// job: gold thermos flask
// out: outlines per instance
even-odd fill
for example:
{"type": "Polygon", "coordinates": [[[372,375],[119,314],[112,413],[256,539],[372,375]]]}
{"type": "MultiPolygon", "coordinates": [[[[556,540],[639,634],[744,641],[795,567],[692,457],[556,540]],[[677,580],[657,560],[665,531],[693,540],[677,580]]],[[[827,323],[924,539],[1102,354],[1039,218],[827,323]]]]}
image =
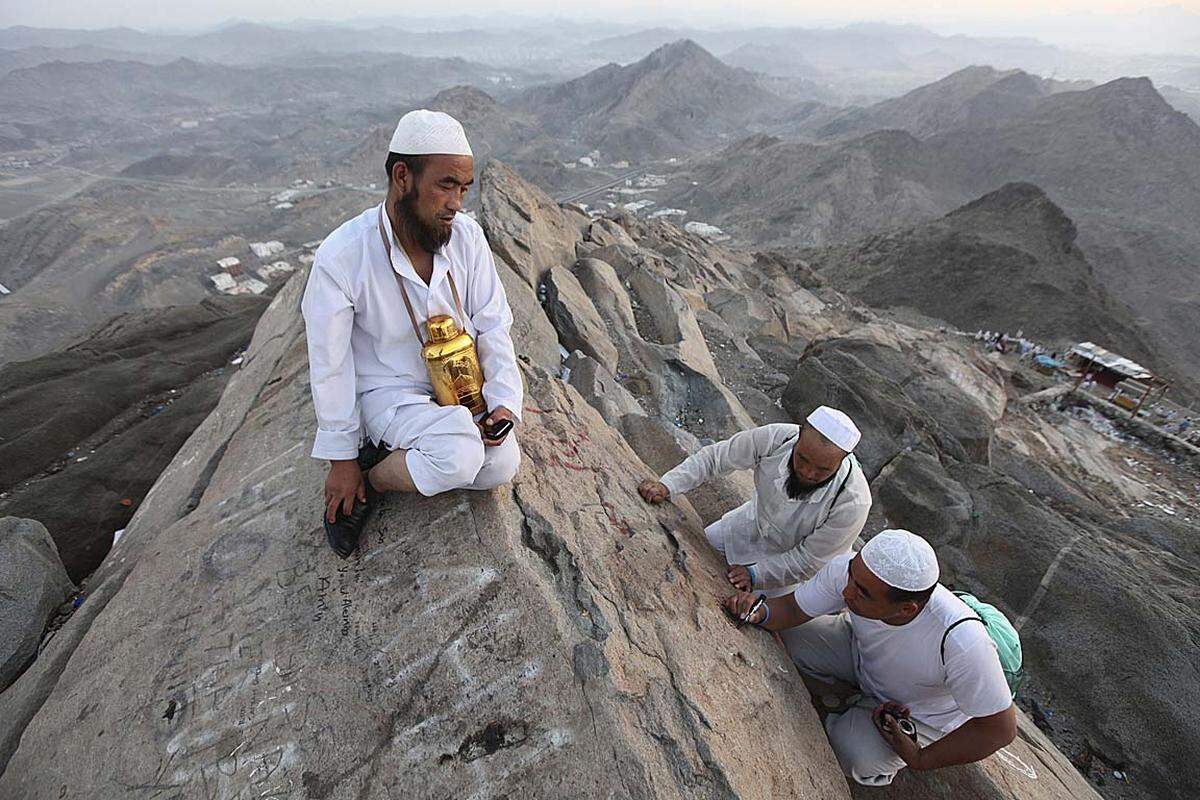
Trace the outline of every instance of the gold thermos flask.
{"type": "Polygon", "coordinates": [[[437,402],[442,406],[453,405],[464,405],[474,414],[486,412],[486,404],[482,391],[484,379],[474,340],[464,331],[460,331],[454,319],[447,315],[436,315],[429,318],[427,323],[429,338],[422,350],[422,356],[426,363],[437,402]]]}

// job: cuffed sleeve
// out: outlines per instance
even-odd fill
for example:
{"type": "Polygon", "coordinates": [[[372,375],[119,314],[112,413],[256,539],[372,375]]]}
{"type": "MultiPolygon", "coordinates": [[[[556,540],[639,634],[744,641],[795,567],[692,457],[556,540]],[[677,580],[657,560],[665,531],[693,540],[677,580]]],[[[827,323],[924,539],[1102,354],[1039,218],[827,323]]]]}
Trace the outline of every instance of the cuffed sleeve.
{"type": "Polygon", "coordinates": [[[356,393],[356,378],[351,339],[354,322],[354,309],[349,293],[332,268],[325,260],[317,258],[311,269],[301,307],[305,322],[310,370],[310,381],[318,427],[311,456],[318,459],[344,460],[357,458],[360,438],[360,418],[356,393]]]}
{"type": "Polygon", "coordinates": [[[776,445],[780,433],[778,429],[789,427],[784,425],[768,425],[740,432],[729,439],[705,446],[664,475],[660,479],[673,495],[691,491],[714,477],[734,471],[751,468],[776,445]]]}
{"type": "Polygon", "coordinates": [[[508,408],[518,420],[521,416],[524,390],[510,333],[513,317],[486,238],[480,230],[475,250],[477,255],[471,267],[469,296],[471,321],[476,330],[476,344],[485,380],[483,392],[489,410],[502,406],[508,408]]]}

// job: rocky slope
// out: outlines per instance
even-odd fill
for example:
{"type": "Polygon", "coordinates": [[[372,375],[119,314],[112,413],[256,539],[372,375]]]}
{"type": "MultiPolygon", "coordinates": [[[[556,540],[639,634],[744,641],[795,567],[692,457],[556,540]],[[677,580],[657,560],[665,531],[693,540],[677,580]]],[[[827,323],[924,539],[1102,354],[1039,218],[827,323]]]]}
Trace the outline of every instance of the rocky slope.
{"type": "MultiPolygon", "coordinates": [[[[273,302],[219,404],[162,474],[119,545],[86,584],[86,600],[17,683],[0,696],[0,796],[13,797],[104,796],[115,792],[327,797],[383,797],[400,788],[418,796],[825,798],[849,796],[803,687],[780,648],[762,632],[734,630],[720,614],[721,566],[705,542],[700,525],[740,501],[745,476],[734,476],[661,508],[643,505],[633,487],[704,441],[760,420],[792,418],[832,381],[807,380],[853,332],[865,344],[847,358],[887,374],[837,370],[867,404],[860,409],[839,397],[867,429],[869,473],[885,483],[906,448],[985,471],[991,433],[1006,414],[1002,373],[986,359],[936,334],[885,324],[834,292],[799,288],[778,259],[724,251],[663,223],[592,218],[551,201],[496,162],[483,177],[483,219],[520,326],[514,330],[528,388],[522,470],[513,486],[483,494],[387,499],[354,560],[342,563],[327,551],[318,520],[322,465],[306,457],[313,423],[296,277],[273,302]],[[577,349],[567,383],[557,378],[559,342],[577,349]]],[[[1031,720],[1022,716],[1020,739],[982,764],[908,777],[877,797],[1092,798],[1094,793],[1031,720]]],[[[1085,643],[1094,625],[1084,607],[1074,628],[1085,643]]]]}
{"type": "MultiPolygon", "coordinates": [[[[323,467],[307,457],[312,417],[299,314],[300,276],[277,298],[217,413],[207,420],[161,479],[118,550],[97,575],[85,610],[96,616],[0,777],[0,795],[34,799],[67,789],[91,797],[132,790],[144,796],[167,784],[180,793],[383,797],[402,789],[417,796],[844,797],[848,795],[798,678],[766,635],[735,632],[715,604],[720,569],[688,507],[655,510],[641,503],[619,477],[646,471],[628,445],[571,388],[530,369],[524,471],[513,487],[493,493],[388,502],[354,561],[334,563],[319,533],[319,501],[302,487],[319,485],[323,467]],[[52,751],[85,738],[92,757],[61,758],[52,751]],[[774,734],[749,747],[750,719],[774,734]],[[186,516],[182,504],[195,495],[200,503],[186,516]],[[89,697],[80,705],[59,698],[89,697]]],[[[14,719],[12,704],[85,622],[79,613],[16,687],[0,697],[6,724],[14,719]]]]}
{"type": "Polygon", "coordinates": [[[115,531],[125,526],[151,486],[185,440],[216,405],[227,380],[226,368],[237,351],[248,343],[267,300],[259,297],[218,297],[194,306],[178,306],[121,315],[69,346],[28,361],[0,365],[0,514],[36,519],[48,528],[70,576],[77,582],[95,570],[107,554],[115,531]]]}

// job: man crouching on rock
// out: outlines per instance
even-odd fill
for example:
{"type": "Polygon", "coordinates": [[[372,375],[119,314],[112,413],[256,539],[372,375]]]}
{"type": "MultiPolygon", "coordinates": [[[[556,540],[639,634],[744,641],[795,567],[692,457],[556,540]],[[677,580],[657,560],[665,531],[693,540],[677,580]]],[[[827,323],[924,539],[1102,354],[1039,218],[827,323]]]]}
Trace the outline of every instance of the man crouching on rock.
{"type": "Polygon", "coordinates": [[[1014,741],[1017,729],[1016,711],[995,645],[983,624],[955,624],[979,618],[964,602],[940,584],[937,557],[927,541],[905,530],[886,530],[874,536],[857,555],[841,554],[792,594],[757,604],[755,594],[741,592],[726,599],[726,609],[738,618],[779,633],[792,659],[803,673],[823,682],[844,681],[862,689],[862,699],[843,713],[830,714],[824,721],[830,744],[845,774],[863,785],[889,785],[900,769],[927,770],[979,761],[1014,741]]]}
{"type": "MultiPolygon", "coordinates": [[[[444,113],[420,110],[404,115],[395,129],[386,163],[389,180],[386,201],[339,226],[317,250],[302,304],[307,333],[311,385],[318,425],[312,457],[331,461],[324,492],[324,524],[330,546],[343,559],[355,552],[364,524],[384,491],[415,492],[428,496],[460,488],[491,489],[513,479],[521,456],[511,428],[518,420],[524,392],[509,331],[514,320],[481,226],[460,210],[473,179],[473,156],[461,123],[444,113]],[[472,338],[483,377],[482,392],[460,356],[451,362],[427,362],[422,349],[463,331],[472,338]],[[439,390],[451,404],[435,403],[434,375],[438,375],[439,390]]],[[[467,340],[453,339],[456,348],[467,340]]]]}
{"type": "Polygon", "coordinates": [[[872,501],[867,479],[851,453],[862,436],[847,414],[822,405],[810,414],[803,425],[773,424],[741,432],[729,439],[704,447],[658,480],[646,480],[638,487],[643,499],[653,504],[696,488],[716,476],[743,469],[754,469],[755,491],[748,501],[704,529],[709,541],[726,559],[730,584],[741,590],[764,589],[769,598],[791,593],[800,582],[812,576],[834,556],[849,552],[866,521],[872,501]]]}

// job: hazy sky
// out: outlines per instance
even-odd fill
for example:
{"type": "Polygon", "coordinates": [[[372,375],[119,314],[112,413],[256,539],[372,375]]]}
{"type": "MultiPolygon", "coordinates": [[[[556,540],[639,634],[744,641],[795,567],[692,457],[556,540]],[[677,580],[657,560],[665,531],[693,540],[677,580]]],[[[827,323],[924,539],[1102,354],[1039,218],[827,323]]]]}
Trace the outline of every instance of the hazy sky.
{"type": "MultiPolygon", "coordinates": [[[[631,0],[596,0],[590,4],[557,0],[512,0],[498,3],[485,0],[460,0],[452,5],[458,14],[509,12],[530,15],[556,14],[562,16],[640,22],[659,20],[708,25],[725,22],[740,26],[760,24],[839,22],[868,19],[948,23],[1041,16],[1078,12],[1126,12],[1165,4],[1132,0],[973,0],[969,3],[934,0],[812,0],[808,2],[669,0],[662,2],[635,2],[631,0]]],[[[187,28],[207,26],[235,17],[260,21],[283,21],[304,18],[342,20],[365,16],[417,16],[438,15],[439,3],[397,3],[393,0],[212,0],[196,3],[165,3],[160,0],[124,0],[118,4],[89,0],[0,0],[0,27],[22,24],[43,27],[101,27],[122,25],[139,28],[187,28]]],[[[1172,5],[1200,13],[1200,0],[1183,0],[1172,5]]]]}

